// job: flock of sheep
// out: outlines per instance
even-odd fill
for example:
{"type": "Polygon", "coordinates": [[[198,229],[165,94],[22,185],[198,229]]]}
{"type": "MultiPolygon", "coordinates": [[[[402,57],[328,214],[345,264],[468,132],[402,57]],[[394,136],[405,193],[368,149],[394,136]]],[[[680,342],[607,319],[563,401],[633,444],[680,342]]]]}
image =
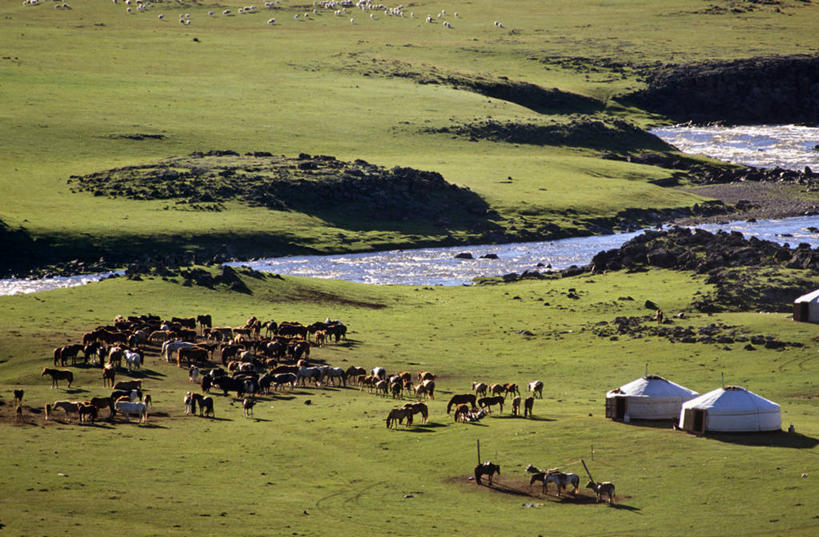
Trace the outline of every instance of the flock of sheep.
{"type": "MultiPolygon", "coordinates": [[[[374,3],[369,0],[314,0],[312,10],[294,14],[293,18],[297,21],[309,21],[320,15],[320,13],[330,11],[336,16],[343,17],[354,14],[355,10],[359,10],[369,17],[371,21],[378,21],[382,12],[385,17],[407,18],[412,19],[416,18],[414,11],[407,12],[403,4],[393,7],[388,7],[381,3],[374,3]]],[[[132,15],[147,12],[153,8],[166,3],[162,0],[112,0],[113,5],[124,4],[126,13],[132,15]]],[[[432,24],[440,21],[443,28],[448,29],[453,29],[452,23],[447,20],[448,14],[446,9],[441,9],[436,15],[427,14],[424,22],[432,24]]],[[[241,15],[254,14],[258,12],[255,4],[237,8],[235,15],[241,15]]],[[[264,8],[269,10],[281,9],[281,0],[264,1],[264,8]]],[[[178,19],[179,23],[185,25],[191,25],[191,13],[180,13],[178,19]]],[[[72,9],[70,5],[60,0],[51,0],[56,3],[56,9],[72,9]]],[[[23,6],[36,6],[44,3],[39,0],[23,0],[23,6]]],[[[235,16],[232,9],[223,9],[220,14],[224,16],[235,16]]],[[[277,18],[268,18],[265,24],[272,25],[277,23],[277,18]]],[[[503,24],[497,20],[492,23],[497,28],[504,28],[503,24]]],[[[216,17],[218,13],[212,10],[207,12],[209,17],[216,17]]],[[[461,18],[459,11],[451,14],[453,19],[461,18]]],[[[161,21],[165,20],[165,15],[161,13],[156,16],[161,21]]],[[[349,19],[351,24],[355,24],[356,18],[352,15],[349,19]]],[[[185,5],[181,0],[176,0],[177,5],[185,5]]]]}

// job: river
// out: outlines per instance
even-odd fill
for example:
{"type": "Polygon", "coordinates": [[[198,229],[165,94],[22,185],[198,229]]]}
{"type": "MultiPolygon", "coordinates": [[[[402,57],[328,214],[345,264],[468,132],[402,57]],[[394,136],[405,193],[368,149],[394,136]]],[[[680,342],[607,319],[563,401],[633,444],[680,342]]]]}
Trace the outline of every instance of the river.
{"type": "MultiPolygon", "coordinates": [[[[374,284],[438,285],[464,285],[481,276],[491,276],[528,270],[562,269],[571,265],[586,265],[597,252],[618,247],[641,232],[627,233],[538,242],[415,249],[322,256],[294,256],[230,263],[235,266],[249,266],[258,270],[290,275],[337,279],[374,284]],[[470,252],[474,259],[456,259],[455,254],[470,252]],[[480,258],[493,253],[498,259],[480,258]]],[[[819,151],[814,149],[819,143],[819,128],[783,125],[779,126],[726,127],[696,127],[684,126],[657,128],[651,131],[683,151],[759,167],[777,167],[802,170],[806,165],[819,172],[819,151]]],[[[696,226],[711,231],[721,230],[738,231],[748,236],[794,245],[803,242],[819,248],[819,217],[798,217],[778,220],[766,220],[696,226]]],[[[87,284],[110,277],[113,273],[98,274],[31,280],[10,279],[0,280],[0,295],[27,293],[87,284]]]]}

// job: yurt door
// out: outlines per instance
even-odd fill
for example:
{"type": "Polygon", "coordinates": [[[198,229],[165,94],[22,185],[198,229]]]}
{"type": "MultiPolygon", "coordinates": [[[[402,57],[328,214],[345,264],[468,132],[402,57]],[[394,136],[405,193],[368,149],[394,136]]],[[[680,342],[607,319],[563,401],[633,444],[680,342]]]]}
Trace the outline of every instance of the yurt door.
{"type": "Polygon", "coordinates": [[[606,399],[606,417],[611,419],[622,420],[625,415],[627,407],[627,397],[615,396],[606,399]]]}
{"type": "Polygon", "coordinates": [[[706,411],[701,409],[694,409],[693,424],[693,431],[701,433],[705,433],[706,411]]]}

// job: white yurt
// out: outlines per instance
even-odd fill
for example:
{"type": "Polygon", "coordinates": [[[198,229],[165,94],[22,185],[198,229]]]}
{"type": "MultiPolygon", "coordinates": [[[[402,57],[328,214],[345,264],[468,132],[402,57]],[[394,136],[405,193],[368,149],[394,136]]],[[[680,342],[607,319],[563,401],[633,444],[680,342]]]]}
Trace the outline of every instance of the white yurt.
{"type": "Polygon", "coordinates": [[[817,290],[799,297],[794,300],[793,309],[793,317],[795,321],[819,323],[819,288],[817,290]]]}
{"type": "Polygon", "coordinates": [[[696,392],[656,375],[646,375],[606,393],[606,417],[627,422],[633,419],[658,420],[678,418],[683,403],[698,396],[696,392]]]}
{"type": "Polygon", "coordinates": [[[679,428],[693,432],[702,433],[709,431],[718,432],[756,432],[781,430],[780,406],[739,386],[726,386],[704,394],[683,404],[679,416],[679,428]]]}

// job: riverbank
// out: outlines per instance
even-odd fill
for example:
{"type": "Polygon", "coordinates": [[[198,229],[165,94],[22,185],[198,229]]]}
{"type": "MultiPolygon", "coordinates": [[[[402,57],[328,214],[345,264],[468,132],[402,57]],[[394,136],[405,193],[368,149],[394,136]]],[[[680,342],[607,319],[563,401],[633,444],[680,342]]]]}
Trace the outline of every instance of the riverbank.
{"type": "MultiPolygon", "coordinates": [[[[731,220],[750,220],[777,219],[793,217],[819,215],[819,191],[809,190],[801,184],[742,182],[736,183],[719,184],[682,188],[687,192],[721,201],[725,204],[734,207],[735,211],[731,215],[731,220]]],[[[714,224],[727,221],[725,217],[720,215],[689,217],[677,219],[673,222],[680,225],[714,224]]],[[[819,229],[819,218],[816,225],[819,229]]]]}

